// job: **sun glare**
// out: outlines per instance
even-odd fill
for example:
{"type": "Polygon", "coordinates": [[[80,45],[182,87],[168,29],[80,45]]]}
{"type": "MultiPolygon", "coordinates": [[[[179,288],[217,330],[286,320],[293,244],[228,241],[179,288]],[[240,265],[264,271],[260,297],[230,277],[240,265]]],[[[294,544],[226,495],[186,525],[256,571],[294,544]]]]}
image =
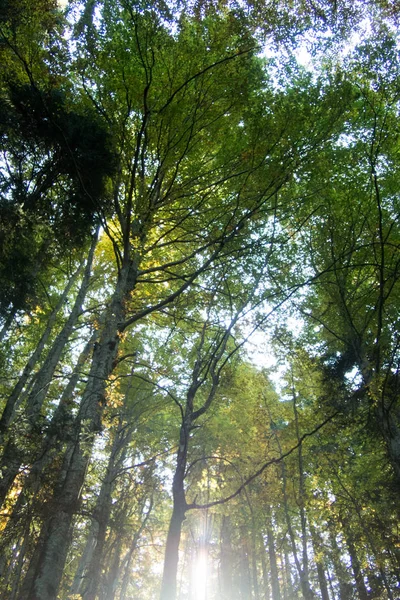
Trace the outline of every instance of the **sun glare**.
{"type": "Polygon", "coordinates": [[[204,550],[200,550],[194,562],[192,570],[192,574],[193,588],[194,593],[193,600],[206,600],[207,576],[207,555],[204,550]]]}

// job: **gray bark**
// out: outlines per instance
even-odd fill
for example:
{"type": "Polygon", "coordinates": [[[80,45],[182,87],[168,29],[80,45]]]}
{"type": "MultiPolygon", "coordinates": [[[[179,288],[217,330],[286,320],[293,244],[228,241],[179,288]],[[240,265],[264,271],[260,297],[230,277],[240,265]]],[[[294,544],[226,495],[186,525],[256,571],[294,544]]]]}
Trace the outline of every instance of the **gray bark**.
{"type": "MultiPolygon", "coordinates": [[[[151,497],[149,507],[143,519],[139,530],[134,533],[131,544],[129,549],[124,559],[124,573],[123,578],[121,583],[120,600],[126,600],[127,589],[131,575],[130,572],[130,567],[132,559],[136,551],[140,538],[149,518],[153,508],[153,497],[151,497]]],[[[110,598],[106,600],[113,600],[111,596],[110,598]]]]}
{"type": "Polygon", "coordinates": [[[220,577],[221,599],[224,600],[230,600],[234,598],[233,581],[233,571],[234,557],[231,536],[231,524],[229,516],[224,515],[222,519],[220,538],[220,577]]]}
{"type": "Polygon", "coordinates": [[[331,557],[337,582],[339,586],[339,596],[340,600],[351,600],[352,596],[352,586],[350,583],[350,576],[341,558],[341,552],[337,542],[336,535],[334,528],[334,524],[329,520],[328,525],[329,540],[331,551],[331,557]]]}
{"type": "Polygon", "coordinates": [[[103,314],[101,333],[93,353],[93,358],[88,380],[83,396],[76,424],[76,440],[70,461],[65,461],[65,467],[60,475],[59,482],[50,505],[50,513],[42,529],[41,535],[24,582],[24,592],[19,600],[53,600],[57,597],[70,540],[72,520],[79,507],[81,493],[96,434],[101,430],[103,410],[106,402],[107,381],[114,368],[120,340],[120,329],[125,321],[125,298],[135,284],[137,271],[133,263],[129,262],[121,270],[115,291],[109,309],[103,314]]]}
{"type": "Polygon", "coordinates": [[[31,424],[35,424],[37,421],[50,384],[52,381],[54,373],[66,345],[74,328],[75,327],[82,312],[82,305],[88,291],[91,275],[94,253],[97,242],[97,232],[91,244],[81,284],[73,306],[69,316],[62,329],[54,341],[50,350],[42,366],[36,376],[34,383],[27,400],[27,414],[31,424]]]}
{"type": "Polygon", "coordinates": [[[8,399],[0,421],[0,440],[1,442],[7,429],[11,424],[15,416],[15,412],[20,403],[21,394],[28,381],[33,370],[37,364],[48,341],[56,321],[59,312],[64,306],[69,294],[79,275],[83,267],[83,263],[81,263],[78,269],[70,278],[54,309],[52,311],[49,317],[41,337],[34,351],[30,357],[24,369],[8,399]]]}
{"type": "Polygon", "coordinates": [[[327,583],[325,573],[325,566],[321,557],[321,553],[322,545],[320,537],[318,533],[313,524],[310,523],[310,529],[313,548],[314,554],[314,559],[317,569],[317,573],[320,591],[322,600],[329,600],[329,595],[327,583]]]}
{"type": "Polygon", "coordinates": [[[3,325],[0,331],[0,344],[6,336],[12,324],[14,319],[17,312],[17,310],[13,307],[10,312],[8,316],[5,320],[3,325]]]}
{"type": "Polygon", "coordinates": [[[270,565],[271,581],[271,586],[272,596],[273,600],[281,600],[281,596],[280,589],[279,579],[275,546],[275,540],[272,523],[272,519],[271,510],[269,506],[266,513],[266,525],[267,537],[269,560],[270,565]]]}
{"type": "Polygon", "coordinates": [[[166,543],[163,574],[161,589],[160,600],[176,600],[178,563],[179,559],[179,547],[183,522],[184,522],[187,506],[185,496],[184,481],[187,462],[188,442],[191,422],[190,417],[186,419],[185,418],[181,426],[179,445],[177,455],[177,459],[172,488],[173,500],[173,510],[169,526],[166,543]]]}
{"type": "Polygon", "coordinates": [[[112,503],[112,494],[114,487],[116,476],[125,458],[127,448],[131,435],[131,431],[122,430],[122,422],[121,420],[114,438],[106,474],[103,481],[95,508],[94,519],[93,523],[94,529],[93,541],[91,554],[87,561],[83,584],[78,587],[78,590],[82,595],[83,600],[95,600],[97,593],[102,573],[103,554],[107,530],[111,513],[112,503]]]}
{"type": "Polygon", "coordinates": [[[268,572],[264,543],[262,539],[260,540],[262,541],[261,558],[262,575],[263,583],[263,596],[264,600],[270,600],[270,578],[268,572]]]}

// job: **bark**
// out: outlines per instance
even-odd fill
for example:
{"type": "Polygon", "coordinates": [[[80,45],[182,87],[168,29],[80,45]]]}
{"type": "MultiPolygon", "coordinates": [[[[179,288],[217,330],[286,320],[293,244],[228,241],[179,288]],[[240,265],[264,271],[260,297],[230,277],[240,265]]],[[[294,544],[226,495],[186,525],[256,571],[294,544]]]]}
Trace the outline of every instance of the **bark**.
{"type": "Polygon", "coordinates": [[[284,598],[289,600],[293,600],[298,598],[298,591],[294,589],[293,580],[290,560],[289,557],[289,553],[287,549],[286,540],[284,546],[282,550],[283,558],[281,561],[282,562],[282,566],[284,585],[284,598]]]}
{"type": "Polygon", "coordinates": [[[163,575],[161,589],[160,600],[176,600],[178,563],[179,561],[179,547],[183,522],[184,522],[187,506],[184,487],[184,482],[187,460],[188,443],[191,420],[187,417],[183,422],[181,428],[179,446],[177,457],[176,468],[173,480],[172,490],[173,500],[173,509],[168,531],[166,543],[163,575]]]}
{"type": "Polygon", "coordinates": [[[99,591],[99,600],[115,600],[116,593],[118,585],[120,570],[121,557],[123,540],[121,536],[118,536],[118,538],[113,545],[114,546],[112,556],[109,562],[110,566],[107,572],[102,590],[99,591]]]}
{"type": "Polygon", "coordinates": [[[86,569],[92,558],[98,534],[99,525],[97,520],[93,520],[89,532],[84,549],[79,561],[70,590],[70,595],[79,595],[84,584],[85,574],[86,569]]]}
{"type": "Polygon", "coordinates": [[[320,537],[313,524],[310,523],[310,529],[314,555],[314,559],[317,569],[317,573],[320,591],[322,600],[329,600],[329,595],[325,572],[324,564],[322,556],[322,543],[320,537]]]}
{"type": "Polygon", "coordinates": [[[126,456],[127,444],[129,443],[131,431],[127,433],[122,427],[121,418],[114,438],[106,474],[103,481],[95,508],[94,517],[94,534],[93,538],[92,551],[86,565],[87,568],[84,577],[83,586],[79,586],[77,593],[81,592],[83,600],[95,600],[102,574],[103,558],[104,549],[111,512],[112,506],[112,494],[117,474],[126,456]]]}
{"type": "Polygon", "coordinates": [[[0,331],[0,344],[6,336],[10,328],[17,313],[17,309],[13,306],[9,314],[5,320],[3,325],[0,331]]]}
{"type": "Polygon", "coordinates": [[[341,557],[342,554],[338,546],[334,525],[330,520],[328,523],[329,543],[330,541],[331,554],[330,554],[334,568],[335,575],[339,588],[339,596],[340,600],[351,600],[352,596],[352,586],[350,583],[350,577],[346,567],[343,563],[341,557]]]}
{"type": "Polygon", "coordinates": [[[272,524],[272,519],[271,510],[269,506],[266,515],[266,525],[268,548],[269,559],[270,565],[271,581],[271,585],[272,595],[273,600],[281,600],[280,588],[276,554],[275,549],[275,542],[273,529],[272,524]]]}
{"type": "Polygon", "coordinates": [[[83,477],[86,471],[87,461],[85,454],[77,441],[71,453],[72,455],[65,462],[69,462],[69,469],[66,464],[64,468],[66,472],[65,481],[53,498],[47,511],[47,517],[43,526],[21,590],[19,600],[49,600],[57,598],[59,586],[71,537],[71,523],[73,516],[78,509],[78,500],[83,481],[83,477]]]}
{"type": "MultiPolygon", "coordinates": [[[[308,567],[307,537],[305,512],[304,507],[304,497],[305,493],[304,486],[304,480],[302,460],[302,447],[299,443],[298,461],[299,467],[299,496],[301,526],[302,534],[301,538],[302,552],[302,565],[299,556],[296,541],[296,536],[293,529],[287,492],[287,482],[286,465],[284,460],[281,461],[282,486],[283,498],[283,507],[293,556],[300,582],[302,593],[304,600],[313,600],[315,596],[310,586],[309,580],[308,567]]],[[[300,441],[300,437],[296,404],[296,397],[293,390],[293,401],[296,429],[296,435],[298,442],[300,441]]],[[[278,435],[275,432],[275,438],[281,458],[283,454],[282,449],[278,435]]]]}
{"type": "Polygon", "coordinates": [[[28,526],[34,510],[32,505],[35,501],[35,497],[42,484],[43,474],[60,452],[63,441],[69,434],[73,420],[71,413],[72,402],[71,398],[75,389],[83,367],[87,360],[97,335],[96,331],[83,350],[78,359],[77,364],[63,392],[58,406],[49,425],[49,431],[42,443],[37,453],[37,458],[25,480],[21,491],[13,508],[12,513],[2,534],[2,542],[0,548],[12,544],[16,534],[19,530],[19,524],[22,520],[26,521],[24,527],[28,526]]]}
{"type": "Polygon", "coordinates": [[[369,595],[365,584],[360,561],[357,553],[354,540],[353,535],[348,525],[344,523],[344,526],[346,542],[347,547],[350,558],[352,568],[357,591],[360,600],[369,600],[369,595]]]}
{"type": "Polygon", "coordinates": [[[246,526],[241,526],[240,531],[241,540],[240,547],[240,599],[245,600],[250,599],[252,596],[250,570],[249,555],[249,551],[248,532],[246,526]]]}
{"type": "Polygon", "coordinates": [[[270,600],[270,579],[268,573],[265,550],[264,546],[264,542],[261,538],[262,543],[261,558],[262,575],[263,585],[263,596],[264,600],[270,600]]]}
{"type": "Polygon", "coordinates": [[[296,543],[296,537],[292,525],[287,494],[287,487],[286,468],[284,460],[281,465],[282,479],[283,493],[284,511],[293,556],[300,582],[302,593],[304,600],[312,600],[315,596],[309,585],[308,573],[308,569],[304,569],[301,564],[299,558],[296,543]]]}
{"type": "MultiPolygon", "coordinates": [[[[36,375],[27,400],[27,414],[29,422],[25,436],[29,434],[37,424],[40,414],[40,410],[47,394],[48,387],[51,382],[62,353],[82,311],[82,303],[88,290],[95,247],[97,242],[97,235],[90,248],[83,279],[72,310],[67,321],[54,341],[50,350],[43,364],[36,375]]],[[[3,502],[19,472],[22,462],[27,462],[24,451],[16,445],[11,438],[5,448],[0,468],[6,474],[0,483],[0,503],[3,502]]],[[[3,415],[3,422],[2,426],[6,427],[10,425],[14,412],[10,413],[10,405],[7,410],[7,405],[3,415]]],[[[49,327],[50,318],[46,329],[49,335],[53,326],[49,327]]],[[[65,291],[62,297],[65,302],[65,291]]],[[[22,377],[18,383],[21,384],[22,377]]]]}
{"type": "MultiPolygon", "coordinates": [[[[130,569],[131,562],[138,545],[140,538],[150,516],[151,512],[153,508],[153,497],[151,497],[149,507],[146,513],[139,529],[134,535],[128,552],[124,560],[125,565],[125,569],[124,574],[121,585],[120,600],[126,600],[126,595],[130,577],[131,576],[130,569]]],[[[111,598],[106,600],[112,600],[111,596],[111,598]]]]}
{"type": "Polygon", "coordinates": [[[36,366],[48,341],[56,321],[59,312],[64,306],[69,294],[79,275],[83,267],[83,262],[69,280],[55,307],[52,311],[49,317],[41,337],[34,351],[30,357],[24,369],[8,399],[0,421],[0,441],[2,440],[7,429],[11,424],[15,416],[15,412],[20,403],[22,391],[26,385],[33,370],[36,366]]]}
{"type": "Polygon", "coordinates": [[[52,381],[54,373],[63,352],[69,340],[71,334],[82,312],[82,305],[87,294],[90,282],[94,254],[97,243],[97,232],[91,244],[81,284],[73,306],[69,316],[65,324],[53,343],[51,348],[42,366],[36,376],[34,383],[27,400],[27,414],[31,424],[35,424],[37,421],[50,384],[52,381]]]}
{"type": "Polygon", "coordinates": [[[185,504],[175,502],[172,515],[169,526],[167,537],[165,552],[164,568],[161,589],[160,600],[176,600],[178,563],[179,557],[179,547],[183,522],[185,518],[186,509],[185,504]]]}
{"type": "Polygon", "coordinates": [[[125,321],[125,299],[135,284],[137,269],[133,263],[127,263],[121,271],[109,309],[103,314],[101,334],[93,352],[93,358],[87,384],[83,394],[77,422],[76,442],[70,460],[64,461],[65,467],[60,475],[59,481],[50,505],[50,513],[42,529],[41,536],[24,583],[24,593],[19,600],[54,600],[57,596],[70,541],[72,520],[79,507],[81,493],[96,434],[101,430],[102,415],[106,400],[107,381],[114,368],[120,340],[120,328],[125,321]]]}
{"type": "Polygon", "coordinates": [[[386,445],[388,456],[391,463],[398,483],[400,483],[400,428],[398,423],[389,408],[384,407],[380,404],[375,411],[383,438],[384,438],[386,445]]]}
{"type": "Polygon", "coordinates": [[[223,600],[230,600],[234,597],[233,586],[233,571],[232,571],[234,559],[233,558],[233,553],[231,535],[231,524],[229,516],[224,515],[222,521],[220,539],[220,576],[221,598],[223,600]]]}

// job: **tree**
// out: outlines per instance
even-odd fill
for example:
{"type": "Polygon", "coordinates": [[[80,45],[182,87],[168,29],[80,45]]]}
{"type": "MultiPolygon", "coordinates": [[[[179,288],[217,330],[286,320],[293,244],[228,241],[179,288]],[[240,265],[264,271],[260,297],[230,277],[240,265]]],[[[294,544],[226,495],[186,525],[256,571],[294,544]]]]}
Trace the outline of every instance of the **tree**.
{"type": "Polygon", "coordinates": [[[351,23],[361,27],[359,5],[319,3],[307,14],[305,5],[221,2],[133,3],[128,0],[71,2],[64,13],[52,1],[30,5],[22,0],[1,8],[2,57],[6,68],[0,79],[2,121],[0,278],[4,283],[0,304],[4,347],[1,354],[3,539],[2,592],[8,598],[47,600],[76,594],[88,599],[156,596],[160,573],[155,570],[166,541],[162,598],[195,594],[184,573],[191,556],[202,554],[222,561],[221,594],[236,592],[240,600],[259,600],[264,592],[282,598],[347,593],[352,580],[360,596],[393,597],[398,568],[395,527],[394,478],[398,470],[397,317],[398,234],[397,229],[397,41],[392,25],[396,16],[384,3],[364,5],[371,20],[371,41],[332,60],[329,48],[339,49],[351,23]],[[267,376],[248,365],[244,349],[255,330],[265,332],[265,343],[284,344],[283,364],[290,367],[290,399],[281,382],[275,395],[267,376]],[[306,33],[312,50],[326,55],[312,73],[297,64],[293,53],[306,33]],[[278,53],[273,60],[260,57],[261,43],[271,32],[278,53]],[[284,331],[288,316],[297,316],[300,333],[284,331]],[[359,494],[356,486],[363,470],[370,471],[359,494]],[[385,490],[380,501],[373,493],[374,484],[385,490]],[[179,546],[186,554],[179,572],[179,546]],[[330,463],[333,455],[341,463],[335,470],[330,463]],[[382,40],[380,53],[375,48],[376,36],[382,40]],[[344,565],[351,556],[353,574],[344,565]]]}

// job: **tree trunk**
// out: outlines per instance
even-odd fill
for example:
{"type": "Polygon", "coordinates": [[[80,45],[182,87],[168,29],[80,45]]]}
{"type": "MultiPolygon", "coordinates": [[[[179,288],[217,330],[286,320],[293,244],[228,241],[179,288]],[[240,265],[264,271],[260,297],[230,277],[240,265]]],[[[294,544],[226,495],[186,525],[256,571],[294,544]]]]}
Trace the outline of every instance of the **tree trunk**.
{"type": "MultiPolygon", "coordinates": [[[[391,463],[398,483],[400,484],[400,428],[399,424],[391,413],[390,409],[382,406],[380,401],[375,411],[382,435],[385,441],[389,459],[391,463]]],[[[393,402],[397,402],[396,398],[393,402]]],[[[391,409],[395,411],[395,407],[391,409]]]]}
{"type": "MultiPolygon", "coordinates": [[[[66,323],[54,341],[50,350],[43,364],[35,377],[34,382],[27,401],[27,414],[29,421],[28,431],[25,435],[34,428],[37,423],[42,405],[62,353],[82,311],[82,304],[88,289],[94,252],[97,241],[97,235],[90,249],[82,282],[72,310],[66,323]]],[[[17,447],[14,441],[10,440],[6,445],[2,459],[1,468],[6,474],[0,483],[0,504],[3,502],[19,472],[21,464],[25,460],[23,451],[17,447]]],[[[2,417],[3,422],[2,426],[6,427],[10,425],[14,414],[15,402],[13,401],[11,414],[11,404],[7,405],[2,417]]],[[[50,334],[52,326],[50,318],[46,328],[47,339],[50,334]]],[[[20,394],[23,376],[13,391],[18,389],[20,394]]],[[[44,333],[35,352],[37,351],[45,335],[44,333]]],[[[64,305],[66,291],[62,297],[64,305]]],[[[29,369],[24,372],[27,379],[29,369]]],[[[33,368],[34,362],[30,366],[33,368]]],[[[66,290],[70,289],[68,285],[66,290]]]]}
{"type": "Polygon", "coordinates": [[[329,595],[324,566],[323,559],[321,555],[322,545],[320,537],[313,524],[310,522],[310,529],[314,555],[314,559],[317,569],[317,573],[320,591],[322,600],[329,600],[329,595]]]}
{"type": "Polygon", "coordinates": [[[161,590],[160,600],[176,600],[178,563],[179,559],[179,547],[181,535],[182,525],[185,518],[185,505],[174,503],[173,511],[169,526],[166,544],[164,566],[161,590]]]}
{"type": "MultiPolygon", "coordinates": [[[[20,396],[34,368],[39,360],[52,331],[59,312],[64,306],[69,294],[79,275],[83,267],[83,261],[75,273],[71,276],[55,307],[52,311],[49,317],[42,335],[34,351],[30,357],[20,377],[8,399],[0,421],[0,440],[1,442],[7,429],[11,424],[14,418],[16,410],[20,402],[20,396]]],[[[2,499],[0,493],[0,500],[2,499]]]]}
{"type": "Polygon", "coordinates": [[[224,515],[222,521],[220,539],[220,594],[222,600],[231,600],[234,598],[233,583],[233,553],[231,535],[231,524],[229,516],[224,515]]]}
{"type": "Polygon", "coordinates": [[[268,506],[267,515],[267,519],[266,526],[267,532],[268,550],[270,566],[271,580],[271,584],[272,596],[273,600],[281,600],[281,597],[278,572],[276,555],[275,548],[275,542],[273,530],[272,525],[272,519],[271,510],[268,506]]]}
{"type": "Polygon", "coordinates": [[[360,600],[369,600],[369,595],[365,584],[360,562],[357,553],[352,533],[348,525],[344,524],[345,536],[347,548],[349,553],[357,591],[360,600]]]}
{"type": "Polygon", "coordinates": [[[24,583],[24,593],[19,600],[54,600],[57,596],[70,541],[72,519],[79,506],[80,497],[96,434],[101,430],[102,413],[106,402],[106,389],[108,379],[114,368],[120,340],[120,327],[125,321],[125,298],[134,286],[136,275],[131,272],[133,265],[129,263],[121,270],[116,289],[110,307],[104,314],[102,320],[102,330],[98,342],[95,346],[92,363],[87,384],[83,396],[77,420],[76,441],[70,462],[65,462],[65,476],[61,473],[57,488],[50,504],[49,517],[42,529],[41,536],[24,583]]]}
{"type": "Polygon", "coordinates": [[[287,548],[286,539],[281,552],[281,557],[283,554],[282,563],[282,569],[283,577],[284,585],[283,583],[284,591],[284,598],[289,600],[293,600],[298,598],[298,592],[294,586],[292,574],[291,563],[289,557],[289,553],[287,548]]]}
{"type": "Polygon", "coordinates": [[[172,492],[173,496],[173,509],[168,531],[166,543],[163,573],[161,588],[160,600],[176,600],[177,584],[177,577],[179,557],[179,547],[183,522],[185,518],[187,507],[185,496],[184,481],[187,460],[188,444],[191,421],[191,411],[189,408],[188,415],[183,420],[180,430],[179,446],[177,456],[176,468],[173,480],[172,492]]]}
{"type": "Polygon", "coordinates": [[[17,313],[17,309],[13,306],[11,309],[9,314],[5,320],[3,325],[0,331],[0,344],[6,336],[17,313]]]}
{"type": "Polygon", "coordinates": [[[252,596],[251,589],[250,564],[249,559],[249,549],[248,532],[246,526],[241,526],[240,531],[240,567],[239,571],[240,575],[240,599],[245,600],[251,599],[252,596]]]}
{"type": "Polygon", "coordinates": [[[54,341],[50,350],[42,366],[36,376],[34,383],[27,400],[27,415],[32,425],[36,424],[51,381],[64,349],[76,324],[82,312],[82,305],[86,296],[89,287],[94,254],[97,243],[97,231],[91,245],[88,256],[82,281],[72,309],[68,318],[62,329],[54,341]]]}
{"type": "Polygon", "coordinates": [[[126,436],[121,428],[122,425],[121,418],[114,438],[106,473],[99,494],[94,513],[95,534],[93,548],[89,559],[86,564],[86,569],[83,586],[79,586],[79,590],[82,596],[83,600],[95,600],[102,575],[103,557],[106,536],[110,518],[112,505],[112,494],[117,473],[126,455],[126,445],[129,441],[130,435],[126,436]]]}
{"type": "Polygon", "coordinates": [[[340,600],[351,600],[352,596],[352,586],[350,583],[350,576],[341,558],[341,552],[338,546],[335,529],[332,521],[328,521],[328,529],[331,552],[330,554],[334,568],[335,576],[339,586],[339,596],[340,600]]]}
{"type": "Polygon", "coordinates": [[[268,570],[267,566],[264,542],[261,536],[262,547],[261,552],[261,565],[262,569],[263,589],[263,596],[264,600],[270,600],[270,578],[268,574],[268,570]]]}
{"type": "MultiPolygon", "coordinates": [[[[125,565],[125,569],[121,585],[120,600],[126,600],[126,595],[130,577],[130,567],[133,556],[137,548],[138,543],[142,533],[145,527],[151,513],[153,506],[153,496],[150,500],[150,505],[148,510],[146,514],[138,531],[134,535],[128,552],[124,560],[125,565]]],[[[106,600],[112,600],[111,597],[106,600]]]]}

